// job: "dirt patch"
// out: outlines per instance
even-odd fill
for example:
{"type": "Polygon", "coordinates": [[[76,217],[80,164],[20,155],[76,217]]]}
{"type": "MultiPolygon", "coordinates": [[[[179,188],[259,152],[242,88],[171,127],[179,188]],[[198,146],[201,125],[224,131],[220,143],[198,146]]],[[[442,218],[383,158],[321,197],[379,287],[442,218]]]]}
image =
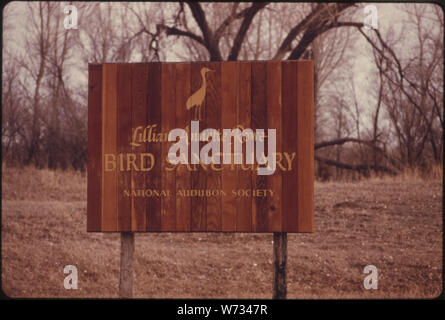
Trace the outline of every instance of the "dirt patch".
{"type": "Polygon", "coordinates": [[[337,203],[332,207],[335,209],[347,208],[354,209],[360,208],[360,204],[352,202],[349,202],[348,201],[344,202],[337,203]]]}
{"type": "MultiPolygon", "coordinates": [[[[385,179],[348,183],[315,183],[315,234],[288,234],[288,298],[429,298],[438,296],[442,290],[442,181],[395,180],[385,179]],[[365,290],[363,284],[365,276],[363,270],[366,265],[376,265],[379,273],[378,290],[365,290]]],[[[47,177],[48,172],[29,169],[26,174],[14,169],[8,169],[3,173],[2,216],[2,289],[10,297],[118,297],[120,234],[86,233],[86,178],[79,174],[56,172],[47,177]],[[79,290],[65,290],[63,267],[69,264],[77,266],[79,274],[79,290]]],[[[134,296],[148,298],[270,298],[272,293],[272,234],[226,234],[184,233],[148,234],[137,233],[135,237],[136,249],[134,296]]]]}

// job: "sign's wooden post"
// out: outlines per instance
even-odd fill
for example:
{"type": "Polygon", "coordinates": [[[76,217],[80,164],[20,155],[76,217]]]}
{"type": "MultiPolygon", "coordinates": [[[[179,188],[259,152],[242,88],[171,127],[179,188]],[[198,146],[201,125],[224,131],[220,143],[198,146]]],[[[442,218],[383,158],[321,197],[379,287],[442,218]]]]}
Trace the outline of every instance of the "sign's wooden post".
{"type": "Polygon", "coordinates": [[[283,232],[274,232],[273,237],[273,244],[274,266],[273,299],[286,299],[287,286],[286,277],[287,251],[287,233],[283,232]]]}
{"type": "Polygon", "coordinates": [[[133,268],[134,246],[134,233],[130,232],[122,232],[121,235],[120,275],[119,290],[119,298],[132,298],[133,294],[133,268]]]}

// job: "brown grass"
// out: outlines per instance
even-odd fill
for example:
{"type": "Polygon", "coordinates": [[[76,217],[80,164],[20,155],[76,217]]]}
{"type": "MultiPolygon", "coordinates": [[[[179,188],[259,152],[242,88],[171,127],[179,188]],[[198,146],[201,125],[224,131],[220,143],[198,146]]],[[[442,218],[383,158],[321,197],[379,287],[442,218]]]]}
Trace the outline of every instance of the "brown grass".
{"type": "Polygon", "coordinates": [[[438,180],[443,181],[443,166],[439,165],[434,165],[428,170],[423,171],[416,167],[412,168],[407,168],[399,173],[397,176],[393,177],[394,180],[399,181],[415,180],[416,181],[433,181],[438,180]]]}
{"type": "MultiPolygon", "coordinates": [[[[409,175],[395,179],[375,177],[355,183],[315,183],[316,229],[314,234],[288,234],[288,298],[430,298],[438,296],[442,289],[442,180],[437,178],[425,180],[409,175]],[[370,263],[378,267],[379,273],[379,289],[367,291],[363,287],[363,268],[370,263]]],[[[42,170],[6,168],[3,172],[2,184],[2,290],[11,297],[117,297],[119,273],[119,234],[86,233],[86,177],[79,173],[42,170]],[[69,264],[76,265],[79,272],[79,290],[65,290],[63,286],[63,267],[69,264]]],[[[136,236],[134,296],[149,298],[270,298],[272,290],[272,234],[215,234],[193,233],[138,234],[136,236]]]]}

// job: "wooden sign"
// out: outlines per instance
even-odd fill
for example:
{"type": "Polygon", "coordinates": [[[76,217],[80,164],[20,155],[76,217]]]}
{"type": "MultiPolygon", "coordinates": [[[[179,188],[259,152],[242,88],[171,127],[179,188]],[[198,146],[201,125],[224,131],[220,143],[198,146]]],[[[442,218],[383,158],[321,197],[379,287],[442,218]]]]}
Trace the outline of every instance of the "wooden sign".
{"type": "Polygon", "coordinates": [[[286,232],[314,232],[314,162],[313,136],[314,110],[313,61],[261,61],[251,62],[93,64],[89,65],[88,128],[88,186],[87,231],[94,232],[286,232]]]}

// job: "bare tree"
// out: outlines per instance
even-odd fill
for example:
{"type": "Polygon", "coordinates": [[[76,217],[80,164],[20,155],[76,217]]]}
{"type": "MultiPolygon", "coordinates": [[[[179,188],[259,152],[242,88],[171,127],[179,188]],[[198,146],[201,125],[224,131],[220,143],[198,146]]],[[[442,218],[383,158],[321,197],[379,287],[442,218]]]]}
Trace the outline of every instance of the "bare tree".
{"type": "Polygon", "coordinates": [[[35,165],[42,166],[41,147],[41,141],[42,119],[43,112],[42,107],[42,87],[47,65],[47,61],[51,45],[51,17],[56,7],[55,3],[45,2],[40,2],[35,6],[29,2],[28,7],[28,12],[31,19],[29,26],[29,34],[26,43],[27,61],[24,57],[18,62],[28,73],[32,82],[30,85],[33,89],[32,101],[30,101],[30,110],[32,119],[29,132],[27,137],[27,156],[25,162],[28,164],[34,162],[35,165]]]}
{"type": "Polygon", "coordinates": [[[24,160],[20,156],[24,154],[22,148],[26,141],[26,126],[29,122],[29,113],[25,106],[26,94],[20,85],[19,72],[13,65],[3,67],[2,80],[2,153],[3,159],[12,163],[20,163],[24,160]]]}
{"type": "MultiPolygon", "coordinates": [[[[160,24],[159,27],[166,32],[167,36],[181,36],[186,37],[196,42],[205,47],[209,54],[210,61],[220,61],[224,60],[233,61],[238,59],[241,49],[246,43],[246,37],[256,16],[269,4],[264,2],[260,3],[253,3],[244,7],[234,4],[231,8],[230,12],[217,27],[212,28],[208,19],[209,14],[204,9],[200,3],[192,2],[185,2],[188,8],[194,21],[198,27],[199,32],[193,30],[185,23],[179,26],[172,25],[160,24]],[[220,46],[221,38],[227,28],[231,25],[239,21],[239,27],[235,30],[233,40],[228,55],[224,59],[220,46]]],[[[281,60],[286,54],[290,52],[288,59],[296,59],[300,58],[315,38],[327,31],[336,27],[351,26],[347,23],[337,23],[338,19],[346,9],[352,7],[354,4],[347,3],[335,4],[318,4],[300,21],[290,30],[280,45],[273,57],[274,60],[281,60]],[[297,37],[301,37],[297,45],[293,47],[292,44],[297,37]]],[[[185,8],[184,4],[180,3],[178,8],[179,12],[184,12],[185,8]]]]}
{"type": "MultiPolygon", "coordinates": [[[[394,50],[395,44],[385,40],[378,32],[375,40],[365,36],[374,49],[375,63],[382,76],[382,98],[393,127],[393,134],[397,143],[400,161],[409,166],[427,166],[429,157],[440,163],[443,156],[441,148],[443,144],[443,117],[442,113],[443,105],[443,30],[436,27],[435,23],[440,23],[440,14],[429,6],[411,4],[404,6],[409,18],[408,25],[414,27],[416,36],[409,51],[413,53],[406,57],[394,50]]],[[[405,44],[404,52],[408,51],[405,44]]],[[[387,34],[389,40],[392,34],[387,34]]]]}
{"type": "MultiPolygon", "coordinates": [[[[62,28],[63,4],[50,2],[26,3],[28,26],[25,36],[25,52],[4,51],[2,149],[8,158],[39,166],[62,167],[71,166],[81,168],[86,164],[86,129],[87,99],[86,80],[71,75],[86,73],[87,63],[147,61],[164,61],[170,59],[223,61],[274,59],[314,59],[315,83],[315,141],[316,159],[321,163],[339,168],[338,173],[349,170],[365,173],[371,171],[393,172],[405,165],[427,167],[432,162],[440,163],[443,157],[443,14],[436,5],[400,5],[409,18],[404,24],[412,33],[404,33],[397,40],[390,30],[365,30],[362,22],[354,21],[354,13],[362,6],[352,3],[200,3],[195,2],[165,3],[75,3],[81,12],[78,30],[67,31],[62,28]],[[375,102],[370,103],[369,121],[362,121],[366,109],[356,95],[354,81],[350,76],[353,42],[361,36],[369,43],[376,68],[375,81],[368,91],[374,90],[375,102]]],[[[13,28],[11,15],[6,11],[6,30],[13,28]]],[[[4,39],[9,42],[15,41],[7,31],[4,39]]]]}

